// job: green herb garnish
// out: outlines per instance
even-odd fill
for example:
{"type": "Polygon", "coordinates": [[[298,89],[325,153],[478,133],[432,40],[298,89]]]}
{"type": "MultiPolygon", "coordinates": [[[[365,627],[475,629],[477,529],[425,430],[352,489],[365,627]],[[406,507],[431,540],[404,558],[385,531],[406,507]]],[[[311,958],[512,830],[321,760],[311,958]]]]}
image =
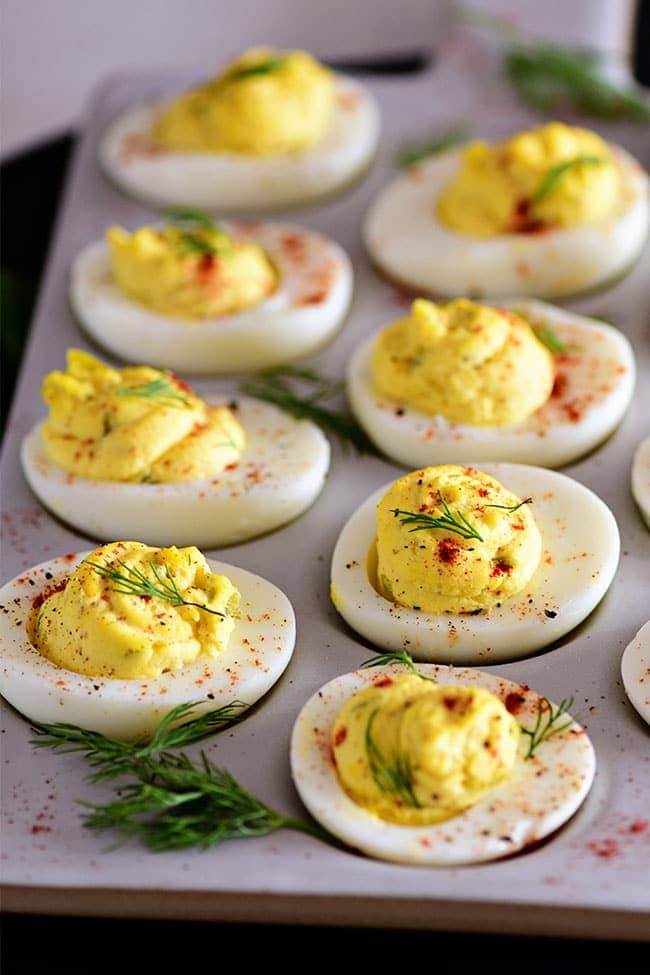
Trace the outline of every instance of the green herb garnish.
{"type": "Polygon", "coordinates": [[[66,723],[33,723],[33,729],[39,737],[30,742],[37,748],[50,748],[58,754],[81,752],[94,771],[91,777],[92,782],[110,779],[142,767],[159,753],[171,748],[189,745],[200,741],[213,734],[223,726],[240,720],[240,712],[248,706],[242,701],[234,700],[220,708],[202,713],[199,717],[178,724],[196,708],[199,702],[187,702],[172,709],[161,721],[151,739],[126,742],[118,740],[66,723]]]}
{"type": "Polygon", "coordinates": [[[293,367],[278,367],[262,371],[239,385],[243,393],[278,406],[297,418],[311,420],[327,432],[336,436],[344,447],[349,443],[360,453],[377,454],[376,448],[362,429],[351,416],[323,407],[322,402],[340,393],[342,385],[320,376],[315,370],[293,367]],[[310,392],[301,397],[290,384],[297,381],[311,388],[310,392]]]}
{"type": "Polygon", "coordinates": [[[570,347],[563,342],[558,336],[548,321],[530,324],[536,336],[540,342],[546,346],[553,355],[561,355],[570,352],[570,347]]]}
{"type": "Polygon", "coordinates": [[[116,583],[111,591],[148,598],[158,598],[177,606],[183,605],[192,606],[225,619],[229,614],[212,609],[203,604],[187,600],[183,596],[168,566],[165,566],[165,577],[161,576],[159,568],[152,562],[148,562],[155,580],[149,579],[141,570],[134,566],[129,566],[118,557],[117,562],[124,571],[122,572],[113,565],[102,565],[87,559],[86,564],[90,565],[100,576],[116,583]]]}
{"type": "Polygon", "coordinates": [[[650,118],[650,105],[639,92],[630,87],[624,88],[607,80],[603,73],[599,56],[594,52],[566,48],[548,43],[526,44],[519,42],[506,46],[503,56],[503,65],[506,76],[526,103],[535,109],[546,114],[554,114],[566,104],[587,116],[608,120],[625,119],[635,122],[647,122],[650,118]]]}
{"type": "Polygon", "coordinates": [[[277,57],[264,60],[251,65],[246,65],[227,71],[224,77],[226,81],[238,81],[252,77],[270,74],[282,68],[286,63],[286,57],[277,57]]]}
{"type": "Polygon", "coordinates": [[[105,804],[79,803],[91,811],[83,818],[85,827],[98,830],[115,829],[126,837],[139,837],[151,851],[163,851],[196,846],[204,848],[229,838],[261,836],[282,828],[297,830],[338,846],[339,842],[321,827],[285,816],[271,809],[245,789],[226,769],[215,767],[202,751],[198,763],[193,763],[185,753],[173,754],[169,749],[201,740],[221,726],[239,718],[237,711],[247,705],[236,701],[181,725],[175,723],[191,712],[198,702],[183,704],[171,710],[161,723],[149,744],[122,742],[66,724],[34,724],[38,737],[32,742],[37,748],[49,747],[58,753],[80,751],[94,770],[91,781],[126,777],[126,782],[119,785],[118,798],[105,804]]]}
{"type": "Polygon", "coordinates": [[[372,724],[379,709],[376,709],[369,718],[366,726],[364,743],[369,767],[375,783],[381,792],[395,796],[403,803],[413,808],[422,808],[414,792],[413,772],[408,756],[395,753],[388,758],[380,752],[372,737],[372,724]]]}
{"type": "Polygon", "coordinates": [[[486,507],[495,508],[505,510],[511,513],[515,512],[520,508],[525,505],[533,503],[533,497],[528,497],[517,504],[511,506],[496,504],[488,504],[484,506],[486,507]]]}
{"type": "Polygon", "coordinates": [[[530,738],[530,744],[524,759],[530,759],[541,744],[568,728],[574,723],[572,717],[561,726],[556,726],[556,722],[572,707],[574,701],[573,697],[563,700],[555,710],[548,698],[542,697],[538,703],[536,724],[533,729],[528,729],[520,725],[521,732],[530,738]]]}
{"type": "Polygon", "coordinates": [[[413,525],[409,532],[438,528],[447,530],[466,539],[477,539],[483,543],[483,539],[476,527],[471,524],[463,513],[458,509],[454,515],[442,494],[438,491],[438,498],[444,510],[444,514],[440,516],[433,516],[426,513],[405,511],[400,509],[389,509],[396,517],[403,516],[400,520],[401,525],[413,525]]]}
{"type": "Polygon", "coordinates": [[[537,189],[532,195],[529,202],[534,205],[540,202],[554,190],[559,180],[571,169],[579,165],[591,165],[600,164],[604,161],[601,157],[585,155],[581,155],[565,161],[549,169],[544,176],[537,189]]]}
{"type": "Polygon", "coordinates": [[[507,21],[486,11],[459,7],[457,12],[461,19],[500,36],[503,41],[502,65],[506,77],[524,102],[539,112],[554,115],[564,107],[570,107],[585,115],[602,119],[647,122],[650,118],[650,104],[643,94],[641,88],[623,87],[608,80],[603,73],[601,56],[598,52],[572,48],[546,42],[529,41],[507,21]]]}
{"type": "Polygon", "coordinates": [[[464,127],[454,127],[442,133],[431,141],[406,145],[399,150],[396,156],[396,164],[403,168],[409,168],[432,156],[436,155],[468,140],[470,131],[464,127]]]}
{"type": "Polygon", "coordinates": [[[412,658],[405,649],[401,651],[388,651],[374,656],[366,660],[360,664],[360,668],[367,668],[402,663],[408,666],[411,671],[417,676],[424,680],[436,683],[435,679],[423,674],[418,671],[412,658]]]}
{"type": "Polygon", "coordinates": [[[227,255],[232,252],[232,247],[227,235],[221,226],[216,223],[210,215],[201,210],[190,208],[172,208],[163,211],[169,222],[181,231],[181,246],[186,252],[203,256],[227,255]],[[225,238],[220,244],[206,238],[205,233],[221,234],[225,238]]]}
{"type": "Polygon", "coordinates": [[[161,373],[157,378],[149,382],[119,389],[115,395],[127,397],[134,397],[156,401],[162,406],[178,408],[191,406],[190,402],[182,393],[172,377],[167,373],[161,373]]]}

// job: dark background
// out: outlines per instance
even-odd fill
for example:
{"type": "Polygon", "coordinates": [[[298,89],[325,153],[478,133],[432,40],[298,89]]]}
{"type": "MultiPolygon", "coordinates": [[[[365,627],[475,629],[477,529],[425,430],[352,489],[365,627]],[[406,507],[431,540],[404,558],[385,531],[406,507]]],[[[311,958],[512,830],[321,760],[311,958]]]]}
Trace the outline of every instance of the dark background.
{"type": "MultiPolygon", "coordinates": [[[[129,973],[141,967],[162,972],[237,964],[247,968],[250,963],[311,968],[317,958],[326,965],[399,963],[400,967],[453,967],[459,970],[482,963],[525,972],[578,973],[617,969],[636,961],[650,957],[648,945],[630,942],[413,931],[231,923],[25,915],[2,912],[0,932],[1,960],[3,975],[44,970],[87,973],[110,966],[129,973]],[[318,945],[318,957],[304,953],[306,948],[318,945]]],[[[70,155],[75,143],[75,132],[64,132],[59,138],[1,162],[2,206],[0,236],[1,282],[0,348],[2,371],[1,421],[6,417],[48,248],[70,155]]],[[[650,0],[639,0],[632,68],[638,81],[650,87],[650,0]]],[[[400,71],[418,69],[418,56],[382,67],[378,70],[400,71]]]]}

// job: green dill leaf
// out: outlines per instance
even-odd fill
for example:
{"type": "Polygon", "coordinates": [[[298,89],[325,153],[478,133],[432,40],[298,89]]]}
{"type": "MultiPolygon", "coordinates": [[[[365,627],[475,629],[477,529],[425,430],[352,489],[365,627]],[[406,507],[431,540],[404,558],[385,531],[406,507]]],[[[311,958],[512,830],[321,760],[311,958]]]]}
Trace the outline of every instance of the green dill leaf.
{"type": "Polygon", "coordinates": [[[161,575],[161,568],[149,561],[149,565],[155,580],[149,579],[138,567],[128,565],[122,560],[117,557],[116,561],[124,571],[120,571],[113,565],[103,565],[86,558],[85,563],[89,565],[102,577],[117,584],[112,587],[112,591],[145,598],[158,598],[176,606],[184,605],[192,606],[216,616],[224,618],[229,614],[212,609],[206,605],[184,599],[179,589],[177,583],[168,566],[164,566],[165,576],[161,575]]]}
{"type": "Polygon", "coordinates": [[[591,165],[602,164],[604,160],[600,157],[587,155],[581,155],[565,161],[549,169],[544,176],[539,185],[530,198],[530,203],[536,205],[552,193],[557,184],[568,171],[580,165],[591,165]]]}
{"type": "Polygon", "coordinates": [[[424,680],[436,683],[435,679],[424,674],[418,671],[412,658],[405,649],[401,651],[387,651],[367,659],[360,664],[360,668],[368,668],[400,663],[406,664],[414,674],[424,680]]]}
{"type": "Polygon", "coordinates": [[[336,436],[344,447],[350,444],[360,453],[377,454],[377,449],[363,430],[350,415],[325,407],[322,401],[340,394],[341,384],[322,377],[312,369],[295,367],[276,367],[258,373],[240,384],[241,393],[274,404],[298,419],[310,419],[326,432],[336,436]],[[301,396],[295,387],[296,382],[312,389],[301,396]]]}
{"type": "Polygon", "coordinates": [[[366,755],[371,773],[378,788],[382,793],[394,796],[406,805],[412,808],[422,808],[414,792],[413,771],[408,756],[396,753],[389,757],[383,755],[372,738],[372,725],[379,709],[375,709],[369,718],[366,727],[364,740],[366,755]]]}
{"type": "Polygon", "coordinates": [[[186,229],[198,229],[217,232],[222,230],[215,222],[211,216],[202,210],[190,208],[178,208],[168,208],[163,211],[163,215],[174,225],[186,229]]]}
{"type": "Polygon", "coordinates": [[[403,146],[396,155],[396,164],[402,168],[409,168],[418,164],[428,158],[448,150],[468,140],[470,136],[468,128],[458,126],[441,133],[433,139],[426,142],[408,144],[403,146]]]}
{"type": "Polygon", "coordinates": [[[528,497],[520,502],[514,505],[510,506],[498,504],[488,504],[484,506],[486,507],[495,508],[504,510],[510,513],[514,513],[520,508],[525,505],[533,503],[533,497],[528,497]]]}
{"type": "Polygon", "coordinates": [[[553,355],[559,355],[566,354],[570,351],[570,347],[560,339],[548,321],[544,320],[530,325],[539,341],[546,346],[553,355]]]}
{"type": "Polygon", "coordinates": [[[227,71],[224,77],[225,81],[238,81],[253,77],[267,75],[272,73],[284,67],[287,61],[286,57],[274,57],[250,65],[246,65],[227,71]]]}
{"type": "Polygon", "coordinates": [[[546,114],[553,114],[565,106],[569,106],[588,116],[609,120],[626,119],[635,122],[646,122],[650,120],[650,104],[639,89],[621,87],[605,78],[598,55],[594,52],[568,48],[548,43],[515,43],[507,44],[503,57],[504,73],[525,103],[546,114]]]}
{"type": "Polygon", "coordinates": [[[174,380],[168,373],[161,373],[157,378],[146,383],[118,389],[116,395],[123,397],[134,397],[156,401],[162,406],[180,408],[191,406],[190,402],[183,394],[174,380]]]}
{"type": "Polygon", "coordinates": [[[463,513],[459,509],[454,515],[442,494],[438,491],[438,498],[443,508],[444,514],[440,516],[435,516],[422,512],[414,512],[402,510],[397,508],[390,510],[396,517],[400,517],[400,523],[405,526],[412,525],[409,532],[434,529],[443,529],[458,535],[465,539],[476,539],[482,542],[483,538],[476,527],[472,525],[463,513]]]}
{"type": "Polygon", "coordinates": [[[532,730],[520,725],[521,733],[529,737],[530,741],[528,750],[525,756],[525,760],[530,759],[541,744],[570,727],[574,722],[572,718],[560,725],[556,724],[574,704],[573,696],[562,700],[555,710],[548,698],[542,697],[538,702],[536,722],[532,730]]]}

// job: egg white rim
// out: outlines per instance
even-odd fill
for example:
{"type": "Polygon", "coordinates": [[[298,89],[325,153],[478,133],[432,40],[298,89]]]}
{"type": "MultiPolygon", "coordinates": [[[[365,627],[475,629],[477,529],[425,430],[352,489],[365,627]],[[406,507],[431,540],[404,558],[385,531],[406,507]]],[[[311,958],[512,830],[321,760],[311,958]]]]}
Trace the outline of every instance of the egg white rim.
{"type": "Polygon", "coordinates": [[[249,707],[267,693],[280,677],[290,661],[295,644],[296,630],[294,610],[286,595],[266,579],[235,566],[211,559],[207,560],[212,572],[226,574],[241,593],[241,616],[224,651],[214,660],[204,658],[177,671],[154,678],[123,680],[85,676],[57,666],[42,656],[26,636],[26,625],[35,597],[50,591],[94,550],[89,550],[48,560],[33,567],[5,584],[0,591],[0,643],[2,647],[0,671],[0,694],[22,714],[32,720],[48,723],[70,720],[67,708],[71,702],[89,716],[83,726],[113,737],[136,738],[150,733],[171,709],[190,700],[199,701],[194,715],[215,709],[236,700],[249,707]],[[33,708],[33,688],[49,687],[47,704],[33,708]],[[275,639],[259,640],[259,628],[273,624],[275,639]],[[138,700],[130,700],[130,695],[139,686],[138,700]]]}
{"type": "Polygon", "coordinates": [[[344,249],[325,235],[285,222],[222,222],[225,229],[241,241],[260,244],[279,271],[278,287],[273,294],[250,308],[214,318],[186,319],[169,317],[156,313],[128,297],[116,286],[112,272],[109,247],[105,241],[96,241],[80,251],[71,268],[69,293],[71,306],[82,328],[100,345],[120,357],[196,375],[225,375],[285,364],[315,352],[332,339],[345,320],[353,292],[353,268],[344,249]],[[286,242],[298,241],[299,247],[290,248],[286,242]]]}
{"type": "Polygon", "coordinates": [[[253,398],[238,396],[208,399],[208,404],[214,406],[237,402],[236,415],[246,430],[247,444],[236,466],[208,479],[172,483],[142,484],[92,480],[68,473],[48,458],[43,447],[40,421],[25,437],[21,446],[21,461],[24,474],[33,492],[48,510],[91,537],[106,541],[130,537],[154,545],[198,545],[204,548],[214,548],[245,541],[277,529],[305,512],[314,502],[323,488],[329,467],[331,449],[328,439],[318,427],[309,420],[297,420],[273,405],[253,398]],[[152,512],[162,515],[163,529],[149,527],[152,512]],[[282,463],[282,476],[275,475],[274,467],[282,463]],[[84,501],[92,500],[90,516],[84,501]],[[123,504],[115,504],[118,490],[123,504]],[[210,525],[208,529],[198,530],[201,523],[210,525]]]}
{"type": "Polygon", "coordinates": [[[533,496],[532,512],[542,537],[542,555],[539,566],[523,591],[502,602],[487,614],[431,614],[400,606],[379,595],[368,578],[366,559],[376,534],[376,506],[394,480],[375,491],[349,518],[336,541],[331,564],[332,599],[336,609],[350,627],[376,647],[391,650],[406,650],[415,659],[451,664],[486,665],[524,658],[548,646],[571,631],[591,613],[608,590],[619,564],[620,540],[616,519],[605,503],[587,487],[565,475],[542,468],[508,463],[474,463],[467,465],[491,475],[520,497],[533,496]],[[598,520],[599,531],[593,531],[593,518],[598,520]]]}
{"type": "MultiPolygon", "coordinates": [[[[339,783],[331,753],[331,730],[342,705],[355,693],[383,678],[408,670],[401,666],[359,670],[334,678],[318,690],[303,706],[293,726],[290,752],[292,777],[304,805],[319,823],[350,846],[374,857],[410,864],[449,866],[476,863],[507,856],[547,837],[565,823],[582,804],[592,784],[596,766],[595,753],[589,738],[577,723],[544,742],[529,760],[523,759],[530,739],[522,734],[517,760],[511,776],[469,809],[445,821],[427,826],[407,826],[386,822],[353,801],[339,783]]],[[[454,683],[484,687],[504,701],[508,694],[516,694],[520,709],[516,718],[526,727],[534,727],[540,695],[523,685],[474,669],[458,669],[424,664],[417,669],[443,684],[454,683]]]]}
{"type": "Polygon", "coordinates": [[[378,145],[381,122],[378,105],[366,85],[343,75],[335,74],[335,105],[330,123],[322,138],[301,152],[259,156],[228,152],[217,153],[177,152],[147,145],[152,124],[161,107],[161,102],[134,105],[119,115],[108,128],[100,143],[99,158],[104,171],[124,191],[154,206],[167,205],[193,206],[230,212],[246,212],[303,206],[338,194],[359,178],[371,163],[378,145]],[[129,150],[128,144],[135,140],[145,141],[135,152],[129,150]]]}
{"type": "Polygon", "coordinates": [[[633,496],[645,521],[646,525],[650,528],[650,435],[639,444],[634,453],[631,472],[631,488],[633,496]]]}
{"type": "Polygon", "coordinates": [[[643,720],[650,724],[650,620],[642,626],[633,639],[627,646],[622,656],[621,663],[621,674],[624,688],[629,699],[637,712],[643,720]]]}
{"type": "Polygon", "coordinates": [[[437,463],[461,463],[469,453],[476,460],[497,460],[553,467],[567,464],[599,445],[617,428],[629,405],[634,391],[636,372],[634,353],[629,341],[617,328],[540,301],[510,298],[499,303],[502,307],[522,309],[533,320],[550,320],[560,338],[570,345],[574,344],[566,331],[567,327],[584,331],[584,358],[597,362],[597,373],[589,376],[589,392],[575,399],[573,386],[550,400],[524,421],[505,427],[476,427],[451,422],[440,416],[431,415],[375,393],[372,384],[372,350],[382,330],[365,339],[352,355],[347,371],[347,396],[357,419],[382,452],[406,467],[426,466],[437,463]],[[602,384],[611,387],[599,402],[585,402],[577,419],[571,419],[573,402],[581,402],[602,384]],[[566,414],[557,420],[549,416],[549,411],[560,412],[564,409],[566,414]],[[610,363],[614,360],[618,363],[616,376],[610,375],[610,363]]]}
{"type": "Polygon", "coordinates": [[[497,298],[511,294],[543,298],[571,297],[605,287],[629,270],[640,254],[647,239],[650,223],[649,179],[638,161],[620,146],[610,145],[620,164],[629,204],[617,218],[595,227],[585,226],[546,231],[541,234],[505,234],[487,239],[466,237],[444,226],[433,213],[436,196],[457,170],[463,148],[442,153],[396,177],[379,193],[367,212],[363,232],[366,249],[379,270],[392,281],[427,295],[453,297],[463,294],[476,298],[497,298]]]}

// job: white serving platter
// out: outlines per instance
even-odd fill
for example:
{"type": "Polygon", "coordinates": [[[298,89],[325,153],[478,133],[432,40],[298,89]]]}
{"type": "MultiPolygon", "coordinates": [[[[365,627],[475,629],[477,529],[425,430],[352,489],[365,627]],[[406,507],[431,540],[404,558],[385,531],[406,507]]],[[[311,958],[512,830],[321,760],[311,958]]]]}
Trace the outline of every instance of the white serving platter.
{"type": "MultiPolygon", "coordinates": [[[[597,754],[597,777],[587,801],[571,822],[547,843],[522,855],[474,867],[438,868],[393,865],[325,846],[309,836],[283,831],[264,838],[229,841],[211,849],[152,855],[134,843],[113,847],[113,838],[82,829],[77,799],[107,799],[111,786],[90,786],[80,756],[59,756],[31,747],[29,723],[4,704],[2,716],[2,889],[4,909],[41,912],[436,929],[623,938],[647,938],[650,925],[650,823],[650,765],[650,733],[626,698],[620,679],[620,659],[625,647],[650,614],[650,535],[630,494],[629,473],[634,449],[650,428],[649,248],[628,278],[606,292],[570,304],[571,309],[612,319],[634,344],[639,376],[634,402],[620,427],[601,449],[563,470],[599,494],[617,516],[622,542],[621,562],[612,587],[595,612],[559,644],[530,658],[486,669],[518,681],[557,701],[573,694],[575,717],[586,726],[597,754]]],[[[331,472],[324,491],[310,511],[290,525],[253,542],[207,553],[269,578],[289,596],[296,611],[298,638],[293,660],[276,687],[241,724],[209,739],[207,753],[271,806],[290,815],[307,816],[289,777],[289,739],[295,715],[318,687],[336,675],[354,669],[373,652],[346,627],[329,600],[329,564],[338,533],[348,516],[370,493],[403,471],[387,461],[345,453],[334,443],[331,472]]],[[[113,78],[95,93],[71,170],[5,438],[3,459],[2,582],[48,558],[89,548],[88,541],[43,511],[23,480],[19,460],[20,440],[45,413],[38,390],[44,374],[64,364],[65,350],[72,345],[101,354],[80,331],[67,302],[68,273],[75,255],[114,222],[133,229],[153,214],[122,194],[99,170],[97,145],[109,121],[133,102],[179,89],[195,77],[156,75],[113,78]]],[[[361,245],[361,221],[372,198],[394,173],[394,152],[404,140],[426,139],[438,130],[467,121],[476,135],[499,136],[534,121],[502,87],[488,53],[452,50],[435,69],[418,75],[367,81],[379,101],[384,123],[380,155],[364,181],[339,198],[290,216],[292,220],[331,235],[348,251],[356,270],[355,292],[349,318],[330,346],[308,362],[328,375],[340,377],[357,342],[404,311],[404,295],[376,275],[361,245]]],[[[650,164],[647,130],[622,124],[597,128],[650,164]]],[[[237,381],[203,378],[193,383],[201,394],[236,391],[237,381]]]]}

